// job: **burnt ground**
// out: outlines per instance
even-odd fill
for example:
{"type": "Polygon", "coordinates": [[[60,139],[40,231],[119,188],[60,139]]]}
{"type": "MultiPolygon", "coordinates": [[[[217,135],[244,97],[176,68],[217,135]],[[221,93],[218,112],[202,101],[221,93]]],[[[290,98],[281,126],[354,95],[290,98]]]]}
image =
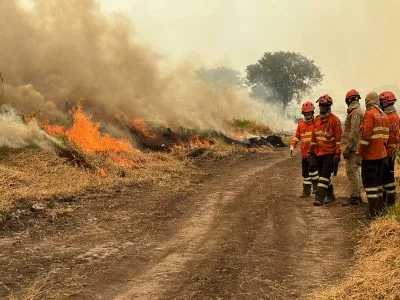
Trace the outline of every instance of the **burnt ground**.
{"type": "MultiPolygon", "coordinates": [[[[60,207],[55,218],[36,216],[37,220],[20,232],[3,232],[0,241],[0,298],[25,299],[264,299],[305,299],[310,292],[341,279],[352,261],[357,229],[362,227],[364,217],[362,207],[341,207],[340,200],[322,207],[313,207],[310,200],[299,199],[302,181],[299,158],[286,158],[286,151],[219,161],[204,161],[197,163],[203,174],[191,179],[188,190],[176,192],[147,187],[124,188],[108,194],[92,192],[73,202],[60,207]]],[[[337,196],[344,196],[342,177],[335,182],[338,187],[337,196]]]]}

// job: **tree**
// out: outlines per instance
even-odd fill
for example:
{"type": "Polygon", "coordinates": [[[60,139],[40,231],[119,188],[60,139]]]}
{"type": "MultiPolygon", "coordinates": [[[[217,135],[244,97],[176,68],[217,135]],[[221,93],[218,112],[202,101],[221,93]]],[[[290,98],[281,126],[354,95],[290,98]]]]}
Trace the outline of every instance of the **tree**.
{"type": "Polygon", "coordinates": [[[252,97],[265,97],[264,100],[268,100],[272,95],[283,103],[284,107],[293,100],[300,101],[300,97],[305,95],[311,92],[313,87],[319,84],[323,78],[320,68],[314,64],[314,61],[307,58],[299,53],[282,51],[276,52],[266,52],[260,60],[255,64],[247,66],[246,71],[246,77],[247,83],[252,89],[252,97]]]}
{"type": "Polygon", "coordinates": [[[222,66],[218,67],[209,69],[201,68],[196,71],[197,78],[204,82],[220,87],[237,86],[241,85],[240,71],[235,70],[227,67],[222,66]]]}

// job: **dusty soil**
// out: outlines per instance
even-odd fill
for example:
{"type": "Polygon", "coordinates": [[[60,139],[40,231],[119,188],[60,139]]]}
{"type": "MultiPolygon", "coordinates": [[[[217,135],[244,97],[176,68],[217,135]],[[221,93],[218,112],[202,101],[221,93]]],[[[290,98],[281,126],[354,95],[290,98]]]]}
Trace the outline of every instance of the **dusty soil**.
{"type": "MultiPolygon", "coordinates": [[[[148,187],[126,187],[109,194],[91,193],[74,200],[57,204],[57,213],[37,212],[32,222],[21,231],[1,231],[0,248],[0,298],[25,299],[228,299],[294,299],[305,298],[314,290],[343,278],[345,270],[352,262],[356,230],[364,223],[363,208],[341,207],[340,200],[322,207],[313,207],[311,198],[306,200],[297,198],[301,191],[300,158],[286,158],[286,151],[263,155],[252,155],[234,159],[198,162],[198,167],[203,171],[202,175],[190,178],[190,185],[186,190],[173,193],[148,187]]],[[[339,197],[344,196],[343,179],[335,179],[339,197]]]]}

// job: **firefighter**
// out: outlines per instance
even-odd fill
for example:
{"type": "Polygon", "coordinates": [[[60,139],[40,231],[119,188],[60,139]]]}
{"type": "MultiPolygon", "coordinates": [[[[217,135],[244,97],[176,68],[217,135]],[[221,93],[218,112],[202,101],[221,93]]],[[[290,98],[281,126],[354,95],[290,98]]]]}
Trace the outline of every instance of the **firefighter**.
{"type": "Polygon", "coordinates": [[[294,136],[290,148],[290,153],[293,157],[293,151],[296,147],[299,141],[301,144],[302,167],[303,185],[303,192],[299,198],[308,198],[311,194],[311,189],[315,193],[317,184],[318,176],[318,172],[316,168],[310,168],[309,160],[307,156],[309,149],[310,145],[313,126],[314,116],[314,112],[315,108],[313,104],[309,101],[302,103],[302,112],[304,119],[299,122],[294,136]]]}
{"type": "Polygon", "coordinates": [[[361,136],[358,149],[358,154],[362,160],[362,180],[367,196],[368,203],[367,214],[367,219],[372,219],[379,215],[384,210],[382,179],[382,172],[384,161],[387,157],[387,143],[389,136],[389,122],[387,116],[379,106],[379,95],[375,92],[371,92],[365,97],[366,111],[361,126],[361,136]]]}
{"type": "Polygon", "coordinates": [[[380,94],[379,97],[380,104],[383,110],[386,114],[388,118],[389,122],[389,127],[388,150],[386,162],[383,166],[382,178],[383,190],[383,199],[385,206],[391,206],[395,204],[396,198],[396,187],[394,175],[394,169],[395,159],[397,155],[399,148],[399,140],[400,120],[399,116],[396,111],[394,104],[397,100],[395,94],[389,91],[385,91],[380,94]]]}
{"type": "Polygon", "coordinates": [[[340,157],[341,151],[340,146],[342,131],[340,121],[338,117],[331,113],[331,107],[333,103],[332,97],[327,94],[320,97],[317,102],[319,106],[320,115],[315,118],[313,125],[313,131],[310,146],[310,150],[308,155],[311,165],[317,167],[319,177],[317,187],[315,198],[313,205],[320,206],[324,203],[328,203],[335,200],[333,188],[330,178],[335,166],[340,162],[340,157]]]}
{"type": "Polygon", "coordinates": [[[346,202],[342,203],[343,206],[352,205],[357,205],[363,203],[360,196],[361,186],[361,172],[360,167],[357,162],[356,152],[360,137],[360,126],[364,113],[360,106],[359,99],[361,99],[359,92],[353,89],[352,89],[346,93],[345,100],[348,107],[341,147],[342,149],[343,157],[346,161],[346,172],[348,180],[348,188],[350,192],[350,196],[346,202]]]}

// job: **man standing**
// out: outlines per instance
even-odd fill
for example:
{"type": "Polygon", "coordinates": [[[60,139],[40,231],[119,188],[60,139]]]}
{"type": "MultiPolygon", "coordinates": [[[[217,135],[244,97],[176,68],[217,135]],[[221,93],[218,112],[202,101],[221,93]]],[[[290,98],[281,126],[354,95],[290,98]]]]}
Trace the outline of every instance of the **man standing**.
{"type": "Polygon", "coordinates": [[[340,146],[342,131],[340,121],[338,117],[331,113],[331,108],[333,101],[331,97],[327,94],[322,96],[318,99],[320,114],[314,120],[312,137],[310,147],[309,155],[310,164],[317,167],[319,176],[316,195],[313,205],[320,206],[324,203],[328,203],[335,200],[333,188],[330,178],[336,164],[340,163],[340,157],[341,151],[340,146]]]}
{"type": "Polygon", "coordinates": [[[387,116],[379,106],[379,95],[375,92],[371,92],[365,97],[366,110],[361,127],[361,137],[358,149],[358,155],[360,155],[362,159],[362,180],[367,195],[368,203],[367,218],[372,219],[380,215],[384,208],[382,186],[382,172],[384,160],[387,156],[387,143],[389,136],[389,122],[387,116]]]}
{"type": "Polygon", "coordinates": [[[316,188],[318,177],[318,172],[316,168],[310,166],[307,156],[310,146],[311,138],[313,129],[314,113],[315,108],[313,104],[309,101],[302,104],[302,112],[304,119],[299,122],[297,127],[296,132],[291,144],[290,151],[291,155],[293,155],[293,151],[296,147],[299,141],[301,144],[302,167],[303,185],[303,192],[300,198],[308,198],[311,194],[311,189],[316,190],[316,188]]]}
{"type": "Polygon", "coordinates": [[[341,148],[342,148],[343,157],[346,161],[346,172],[348,180],[348,189],[350,192],[350,196],[346,202],[342,203],[343,206],[361,204],[362,202],[360,195],[361,185],[361,170],[357,163],[357,159],[356,152],[360,137],[360,126],[364,113],[360,106],[359,99],[361,99],[360,95],[357,90],[352,89],[346,93],[345,101],[348,107],[347,114],[341,148]]]}
{"type": "Polygon", "coordinates": [[[396,198],[396,185],[394,175],[394,170],[395,160],[397,153],[399,149],[399,141],[400,119],[393,104],[397,101],[395,94],[389,91],[385,91],[380,94],[379,97],[380,104],[387,116],[389,121],[389,129],[388,148],[387,158],[383,166],[383,192],[384,202],[385,206],[391,206],[395,204],[396,198]]]}

